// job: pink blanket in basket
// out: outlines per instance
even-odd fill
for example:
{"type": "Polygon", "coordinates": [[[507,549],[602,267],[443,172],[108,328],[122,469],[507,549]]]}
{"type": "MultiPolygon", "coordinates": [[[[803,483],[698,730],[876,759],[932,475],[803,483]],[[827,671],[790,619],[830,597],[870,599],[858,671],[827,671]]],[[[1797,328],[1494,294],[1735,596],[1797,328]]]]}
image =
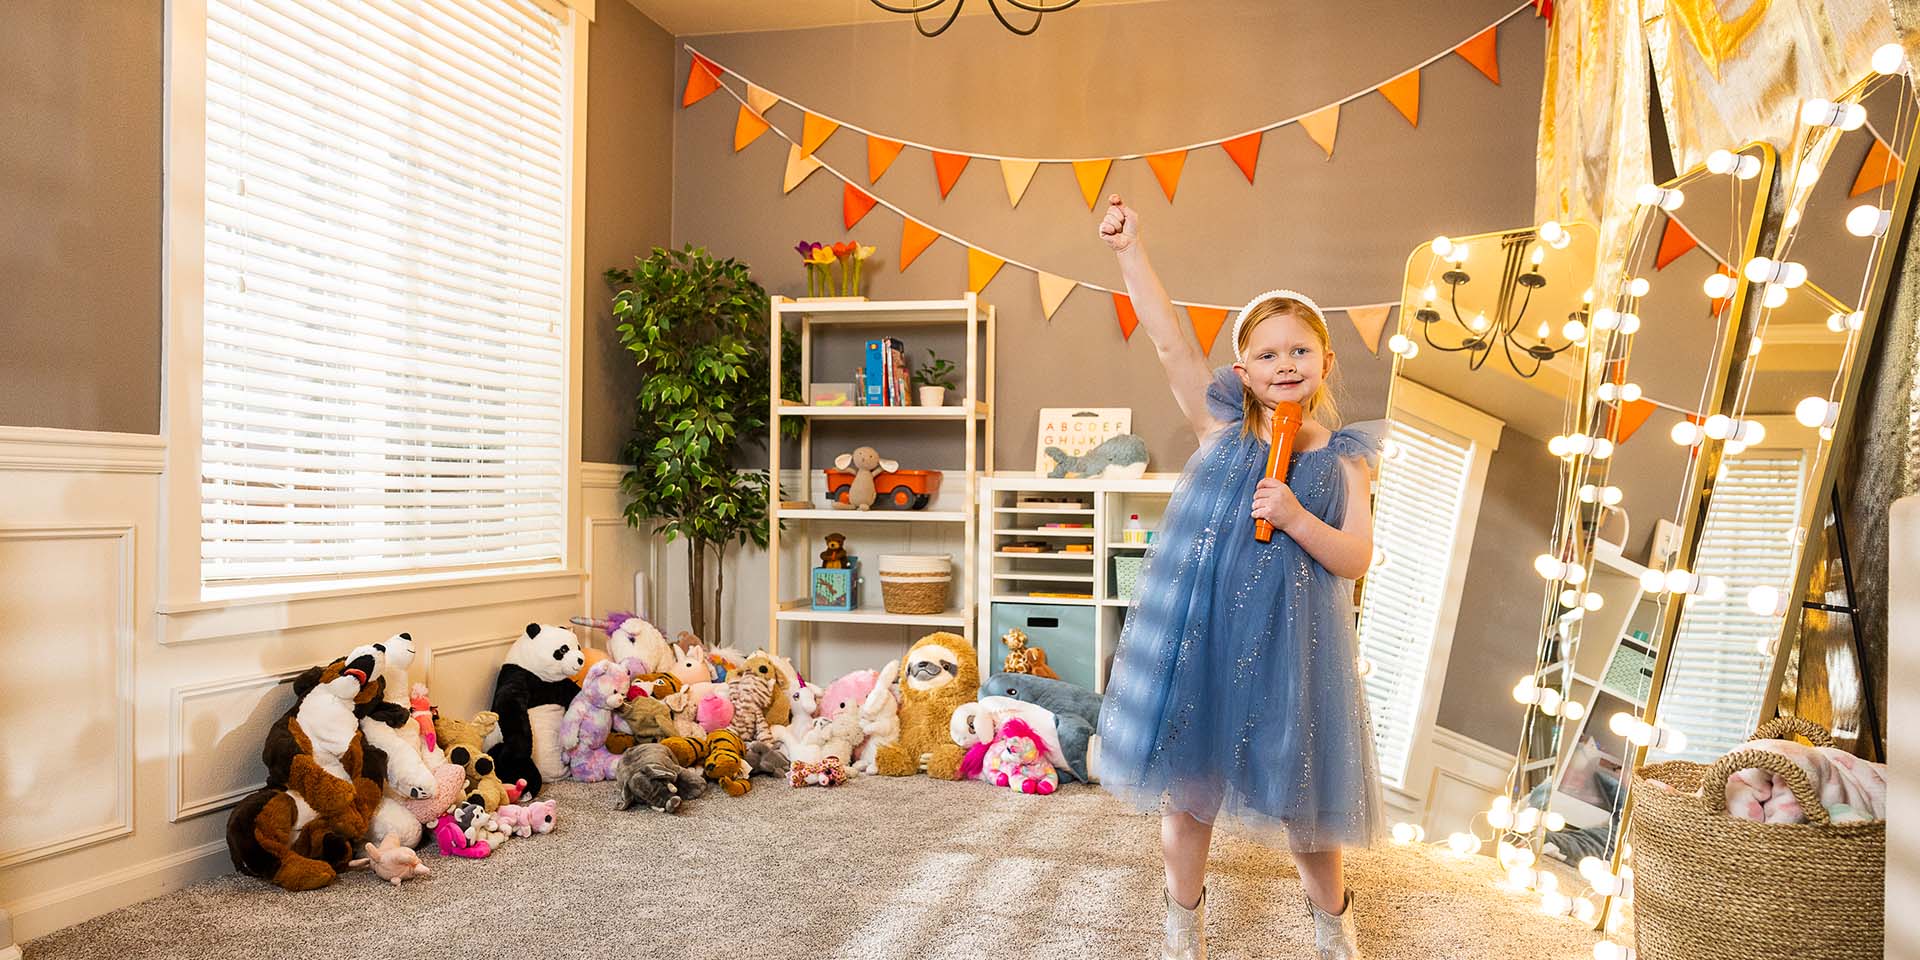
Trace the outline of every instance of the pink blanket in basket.
{"type": "MultiPolygon", "coordinates": [[[[1804,771],[1833,823],[1870,821],[1884,819],[1886,800],[1886,766],[1868,761],[1833,747],[1809,747],[1795,741],[1759,740],[1746,743],[1745,748],[1780,754],[1804,771]]],[[[1728,812],[1733,816],[1766,823],[1807,823],[1806,815],[1782,777],[1765,770],[1750,768],[1737,771],[1726,782],[1728,812]]]]}

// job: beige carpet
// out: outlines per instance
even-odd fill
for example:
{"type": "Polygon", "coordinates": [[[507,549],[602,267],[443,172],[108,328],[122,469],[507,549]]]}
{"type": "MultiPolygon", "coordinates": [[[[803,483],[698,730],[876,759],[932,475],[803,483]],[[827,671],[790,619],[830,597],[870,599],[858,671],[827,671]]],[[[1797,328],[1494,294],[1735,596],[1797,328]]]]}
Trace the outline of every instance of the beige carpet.
{"type": "MultiPolygon", "coordinates": [[[[26,944],[26,960],[279,957],[435,960],[582,958],[1142,958],[1155,956],[1161,916],[1157,821],[1131,814],[1096,789],[1074,785],[1051,797],[1030,797],[980,784],[863,778],[842,788],[796,790],[762,779],[744,799],[712,794],[678,816],[612,810],[612,785],[559,783],[549,790],[561,805],[555,834],[512,841],[486,861],[427,856],[434,875],[394,889],[359,871],[320,891],[291,894],[249,877],[224,875],[26,944]]],[[[1348,880],[1357,893],[1361,939],[1373,959],[1580,960],[1591,957],[1593,934],[1493,888],[1498,870],[1491,860],[1387,845],[1350,854],[1348,880]]],[[[1286,854],[1220,836],[1210,897],[1212,955],[1218,959],[1312,957],[1311,936],[1296,875],[1286,854]]]]}

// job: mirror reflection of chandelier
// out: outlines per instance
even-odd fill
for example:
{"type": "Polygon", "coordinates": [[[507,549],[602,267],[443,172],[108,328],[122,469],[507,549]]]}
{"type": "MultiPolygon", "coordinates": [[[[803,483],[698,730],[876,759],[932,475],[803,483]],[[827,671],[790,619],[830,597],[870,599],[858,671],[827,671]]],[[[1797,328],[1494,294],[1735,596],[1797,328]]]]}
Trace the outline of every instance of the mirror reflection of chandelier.
{"type": "MultiPolygon", "coordinates": [[[[1044,15],[1068,9],[1078,4],[1081,0],[1058,0],[1052,3],[1034,2],[1027,0],[986,0],[990,10],[1003,27],[1020,36],[1032,35],[1037,30],[1044,15]],[[1024,27],[1014,24],[1001,9],[1001,3],[1033,15],[1033,21],[1024,27]]],[[[957,18],[967,0],[926,0],[899,5],[878,0],[870,0],[875,6],[892,13],[913,16],[916,28],[923,36],[935,37],[946,31],[957,18]],[[948,8],[943,21],[936,27],[930,29],[920,15],[938,11],[944,7],[948,8]]]]}
{"type": "Polygon", "coordinates": [[[1527,314],[1534,292],[1546,288],[1548,280],[1539,270],[1546,254],[1542,242],[1557,249],[1567,246],[1567,233],[1556,224],[1547,224],[1537,237],[1533,230],[1509,234],[1499,238],[1502,269],[1492,311],[1481,310],[1463,318],[1459,305],[1461,289],[1474,280],[1465,268],[1471,252],[1467,243],[1454,243],[1444,236],[1433,240],[1433,254],[1450,265],[1440,279],[1447,285],[1446,306],[1450,319],[1434,306],[1440,292],[1430,284],[1423,292],[1424,305],[1414,312],[1422,339],[1431,347],[1446,352],[1467,354],[1469,368],[1478,371],[1496,351],[1505,358],[1507,365],[1521,378],[1534,378],[1546,363],[1583,340],[1587,333],[1588,303],[1570,313],[1559,331],[1553,330],[1550,322],[1542,319],[1532,330],[1527,329],[1527,314]],[[1551,342],[1556,331],[1561,341],[1556,347],[1551,342]]]}

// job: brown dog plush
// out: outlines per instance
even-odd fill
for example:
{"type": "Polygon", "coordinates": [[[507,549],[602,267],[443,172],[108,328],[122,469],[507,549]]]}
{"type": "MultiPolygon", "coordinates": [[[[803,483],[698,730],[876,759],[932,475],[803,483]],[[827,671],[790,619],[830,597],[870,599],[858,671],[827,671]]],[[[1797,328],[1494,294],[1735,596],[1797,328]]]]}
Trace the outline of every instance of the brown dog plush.
{"type": "Polygon", "coordinates": [[[880,749],[874,758],[880,775],[908,777],[918,772],[923,758],[930,778],[958,781],[964,750],[952,741],[950,718],[959,706],[976,700],[980,682],[975,648],[962,636],[939,631],[917,641],[902,659],[899,717],[900,735],[898,742],[880,749]]]}

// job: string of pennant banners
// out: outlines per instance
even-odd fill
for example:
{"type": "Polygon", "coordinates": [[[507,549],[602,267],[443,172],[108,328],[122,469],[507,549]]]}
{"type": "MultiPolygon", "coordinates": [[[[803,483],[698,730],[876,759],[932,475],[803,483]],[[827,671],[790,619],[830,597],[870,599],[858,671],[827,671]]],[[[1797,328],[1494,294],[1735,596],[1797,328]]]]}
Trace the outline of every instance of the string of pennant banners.
{"type": "MultiPolygon", "coordinates": [[[[1466,40],[1380,83],[1316,109],[1228,137],[1206,140],[1166,150],[1080,158],[1018,157],[943,148],[890,137],[818,112],[761,86],[686,44],[691,60],[681,106],[690,107],[722,89],[739,104],[734,134],[734,151],[742,151],[770,130],[789,144],[782,191],[788,194],[817,170],[824,169],[843,183],[843,223],[849,231],[876,206],[884,206],[903,218],[899,270],[904,271],[936,240],[945,237],[968,250],[968,290],[980,293],[1007,263],[1036,275],[1044,315],[1049,320],[1073,291],[1081,287],[1111,295],[1122,336],[1128,340],[1139,323],[1130,300],[1122,290],[1055,275],[1036,266],[996,254],[982,246],[913,218],[902,208],[863,189],[853,178],[815,156],[815,151],[843,127],[866,138],[868,186],[877,183],[907,146],[930,153],[941,195],[944,199],[974,158],[998,163],[1011,206],[1018,206],[1040,165],[1070,165],[1090,210],[1096,206],[1113,161],[1145,159],[1170,203],[1174,198],[1188,151],[1219,145],[1252,184],[1264,133],[1284,126],[1299,125],[1330,159],[1337,132],[1340,105],[1378,91],[1413,127],[1418,125],[1421,70],[1450,55],[1459,55],[1493,82],[1499,83],[1497,27],[1528,8],[1550,17],[1550,6],[1528,0],[1466,40]],[[804,114],[799,139],[767,120],[766,110],[785,101],[804,114]],[[723,78],[733,77],[747,89],[744,96],[723,78]]],[[[1327,307],[1326,313],[1342,312],[1375,355],[1395,301],[1327,307]]],[[[1186,310],[1203,352],[1209,353],[1233,306],[1172,300],[1186,310]]]]}

